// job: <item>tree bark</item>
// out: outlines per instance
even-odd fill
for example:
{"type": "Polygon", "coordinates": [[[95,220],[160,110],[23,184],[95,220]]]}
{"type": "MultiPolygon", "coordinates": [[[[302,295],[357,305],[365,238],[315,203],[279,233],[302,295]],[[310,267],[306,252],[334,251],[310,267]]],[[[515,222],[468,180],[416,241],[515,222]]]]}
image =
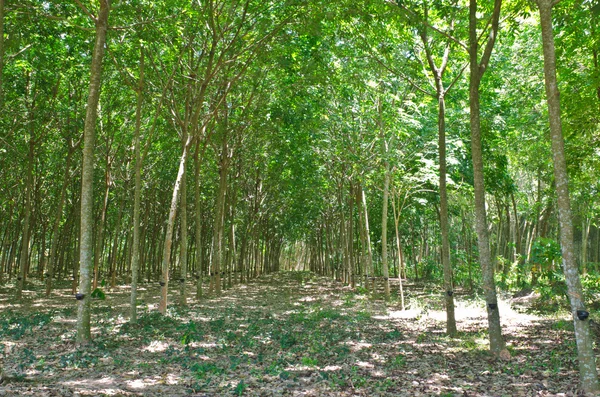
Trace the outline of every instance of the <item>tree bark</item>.
{"type": "Polygon", "coordinates": [[[361,206],[359,211],[360,217],[359,216],[360,224],[360,232],[362,249],[364,260],[363,259],[364,269],[364,287],[369,291],[369,277],[373,277],[373,270],[372,255],[369,232],[368,218],[368,214],[364,190],[361,186],[357,186],[357,204],[361,206]]]}
{"type": "Polygon", "coordinates": [[[215,293],[221,295],[221,268],[223,259],[224,220],[225,202],[225,198],[227,190],[228,158],[228,152],[226,140],[224,138],[222,150],[219,173],[220,177],[216,201],[213,242],[212,261],[212,273],[211,277],[214,281],[215,293]]]}
{"type": "Polygon", "coordinates": [[[434,76],[436,93],[438,104],[438,146],[439,168],[439,183],[440,205],[439,211],[440,229],[442,244],[440,256],[443,270],[445,294],[444,294],[447,318],[447,334],[451,336],[455,335],[457,331],[455,316],[453,291],[452,280],[452,267],[450,259],[448,208],[446,181],[447,177],[446,166],[445,96],[449,88],[444,87],[443,78],[449,59],[450,47],[447,43],[439,68],[435,64],[432,53],[430,49],[427,34],[424,28],[420,33],[421,38],[426,54],[428,64],[430,69],[434,76]]]}
{"type": "Polygon", "coordinates": [[[486,216],[484,179],[483,178],[483,159],[481,141],[479,86],[489,61],[496,37],[501,4],[501,0],[495,0],[491,32],[480,63],[478,54],[479,46],[477,34],[477,5],[476,0],[470,0],[469,48],[470,58],[470,116],[471,142],[474,179],[476,230],[478,238],[478,244],[484,291],[487,305],[488,323],[488,329],[490,341],[490,349],[493,354],[498,356],[506,349],[501,327],[494,275],[494,268],[491,255],[486,216]]]}
{"type": "Polygon", "coordinates": [[[32,206],[33,174],[35,141],[33,135],[31,135],[28,144],[29,148],[28,153],[28,161],[26,174],[25,197],[24,209],[23,232],[21,242],[21,248],[19,262],[19,273],[17,277],[17,283],[16,298],[21,300],[25,279],[26,279],[30,248],[30,229],[32,206]]]}
{"type": "MultiPolygon", "coordinates": [[[[382,220],[382,233],[381,237],[382,253],[382,269],[384,280],[384,285],[385,299],[389,300],[390,296],[389,275],[387,245],[387,221],[388,203],[389,195],[390,173],[391,173],[389,161],[385,160],[385,167],[384,184],[383,197],[382,220]]],[[[386,156],[387,154],[387,148],[386,150],[386,156]]]]}
{"type": "Polygon", "coordinates": [[[404,310],[405,308],[403,285],[402,279],[403,259],[402,248],[400,240],[399,224],[400,216],[400,208],[397,209],[395,203],[395,199],[392,199],[392,203],[394,219],[395,232],[397,253],[398,257],[398,270],[399,290],[399,294],[401,298],[401,309],[404,310]]]}
{"type": "Polygon", "coordinates": [[[449,227],[448,212],[448,205],[446,181],[447,176],[446,167],[445,112],[445,93],[439,91],[438,104],[438,140],[439,162],[439,179],[440,201],[440,228],[442,244],[441,251],[441,255],[444,279],[444,286],[446,293],[444,294],[447,319],[447,335],[454,336],[457,332],[455,316],[455,309],[453,293],[452,270],[450,259],[449,227]]]}
{"type": "Polygon", "coordinates": [[[588,321],[579,319],[577,312],[586,310],[579,273],[576,262],[574,246],[572,216],[570,202],[567,170],[560,112],[560,103],[556,72],[556,61],[552,21],[552,8],[557,0],[537,0],[540,16],[544,57],[544,70],[549,119],[555,182],[556,189],[560,230],[560,238],[564,272],[572,311],[578,355],[581,384],[586,393],[597,393],[600,389],[594,354],[592,337],[588,321]]]}
{"type": "MultiPolygon", "coordinates": [[[[187,200],[186,165],[187,161],[185,161],[183,165],[184,169],[181,179],[181,191],[180,204],[181,208],[180,221],[180,229],[181,227],[180,235],[181,239],[180,244],[180,276],[179,283],[180,289],[179,304],[183,306],[187,305],[186,289],[187,269],[187,262],[188,258],[187,245],[187,200]]],[[[183,136],[183,143],[186,144],[187,136],[187,130],[183,136]]]]}
{"type": "Polygon", "coordinates": [[[161,293],[159,305],[159,311],[162,315],[166,314],[168,293],[169,271],[171,256],[171,251],[177,206],[181,189],[181,184],[183,176],[185,172],[185,167],[189,146],[191,142],[191,134],[183,146],[182,154],[180,160],[179,168],[173,191],[169,214],[167,222],[167,228],[164,241],[160,284],[161,288],[161,293]]]}
{"type": "Polygon", "coordinates": [[[95,20],[96,34],[92,60],[89,91],[84,128],[84,140],[82,173],[80,235],[80,246],[79,254],[81,276],[80,277],[78,301],[77,328],[77,335],[76,339],[79,344],[85,344],[91,342],[90,315],[91,298],[90,294],[91,280],[90,274],[93,264],[93,183],[94,161],[95,128],[101,85],[102,64],[108,26],[108,19],[110,7],[110,0],[99,0],[100,5],[99,14],[95,20]]]}
{"type": "Polygon", "coordinates": [[[141,190],[141,170],[142,166],[140,142],[141,118],[142,112],[144,81],[144,51],[142,46],[140,49],[140,64],[138,86],[136,92],[137,99],[136,104],[136,120],[134,136],[134,150],[135,154],[134,175],[134,197],[133,220],[133,236],[132,249],[131,272],[132,276],[131,283],[130,312],[130,323],[135,324],[137,321],[137,287],[139,275],[140,257],[140,212],[141,190]]]}
{"type": "Polygon", "coordinates": [[[354,231],[353,225],[354,215],[353,217],[354,209],[354,199],[353,194],[354,188],[352,182],[350,185],[350,192],[348,200],[349,202],[349,212],[348,223],[347,240],[348,262],[348,275],[350,279],[350,285],[353,290],[356,286],[355,274],[354,253],[354,231]]]}
{"type": "Polygon", "coordinates": [[[200,160],[199,156],[200,146],[200,142],[198,139],[194,156],[194,172],[195,178],[194,191],[195,213],[195,241],[196,249],[195,253],[196,271],[196,297],[199,301],[203,294],[202,284],[203,282],[202,265],[202,218],[201,207],[200,184],[200,160]]]}

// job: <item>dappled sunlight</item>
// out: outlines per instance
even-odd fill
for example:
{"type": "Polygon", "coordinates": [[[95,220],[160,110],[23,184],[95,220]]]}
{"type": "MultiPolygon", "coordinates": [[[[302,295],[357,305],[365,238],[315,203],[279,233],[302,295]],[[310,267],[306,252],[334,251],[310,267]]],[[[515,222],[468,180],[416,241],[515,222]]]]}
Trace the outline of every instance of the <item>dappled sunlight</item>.
{"type": "Polygon", "coordinates": [[[399,311],[395,310],[391,310],[385,315],[379,315],[373,316],[374,319],[381,320],[409,319],[414,319],[421,314],[422,311],[417,309],[410,309],[408,310],[401,310],[399,311]]]}
{"type": "Polygon", "coordinates": [[[350,341],[346,342],[346,345],[350,346],[351,351],[355,352],[364,349],[369,349],[373,347],[373,345],[369,343],[361,342],[350,341]]]}
{"type": "MultiPolygon", "coordinates": [[[[441,301],[438,295],[417,290],[409,294],[411,300],[420,295],[419,304],[402,311],[396,301],[387,303],[324,278],[304,273],[301,282],[290,273],[260,278],[256,282],[227,289],[220,297],[208,296],[199,303],[190,297],[188,307],[171,306],[166,317],[155,310],[160,291],[154,283],[146,285],[137,325],[128,324],[128,291],[122,288],[107,292],[107,301],[92,301],[94,345],[81,349],[74,343],[76,306],[68,288],[50,298],[52,305],[44,305],[46,298],[30,302],[28,310],[44,314],[36,328],[19,334],[19,340],[3,340],[5,357],[26,363],[21,373],[46,385],[52,383],[83,395],[190,395],[227,396],[237,387],[245,387],[248,395],[258,395],[269,390],[279,390],[293,396],[375,395],[375,390],[382,390],[381,395],[441,395],[486,390],[501,382],[512,385],[501,393],[528,395],[540,374],[546,378],[545,390],[557,390],[552,376],[577,377],[570,356],[564,354],[575,346],[564,346],[564,334],[573,325],[569,321],[544,319],[513,311],[506,301],[500,301],[500,310],[512,359],[508,364],[490,361],[487,336],[487,315],[483,301],[455,299],[459,333],[455,339],[445,336],[445,312],[438,309],[441,301]],[[527,359],[532,355],[548,358],[534,363],[527,359]],[[36,340],[45,340],[44,345],[36,345],[36,340]]],[[[176,303],[178,291],[172,290],[168,298],[176,303]]]]}
{"type": "Polygon", "coordinates": [[[161,341],[152,341],[148,346],[142,349],[144,351],[153,352],[151,353],[161,352],[165,351],[169,345],[168,343],[161,341]]]}
{"type": "Polygon", "coordinates": [[[104,377],[99,379],[84,379],[60,382],[62,385],[70,388],[82,391],[80,392],[112,396],[123,395],[123,390],[120,386],[120,382],[116,381],[114,377],[104,377]]]}

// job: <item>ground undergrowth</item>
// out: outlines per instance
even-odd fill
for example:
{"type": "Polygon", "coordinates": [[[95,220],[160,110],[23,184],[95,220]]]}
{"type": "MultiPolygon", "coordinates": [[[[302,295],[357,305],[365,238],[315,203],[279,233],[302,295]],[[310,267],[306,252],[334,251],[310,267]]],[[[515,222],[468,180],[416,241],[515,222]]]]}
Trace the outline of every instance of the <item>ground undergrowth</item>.
{"type": "Polygon", "coordinates": [[[507,303],[500,303],[503,328],[512,357],[509,361],[496,360],[487,353],[486,314],[481,299],[457,294],[458,338],[445,337],[445,315],[441,308],[442,292],[408,284],[407,310],[401,310],[397,301],[387,302],[328,279],[303,272],[264,276],[247,285],[238,285],[217,297],[207,297],[186,307],[171,306],[166,317],[157,313],[158,288],[148,286],[142,291],[139,322],[133,326],[127,322],[128,288],[107,292],[106,300],[93,302],[93,345],[86,347],[75,346],[75,300],[67,289],[57,289],[50,299],[41,298],[43,289],[29,291],[23,304],[8,298],[8,290],[1,291],[0,352],[6,379],[0,387],[0,395],[67,396],[544,396],[578,395],[575,346],[571,321],[558,317],[550,318],[515,312],[507,303]]]}

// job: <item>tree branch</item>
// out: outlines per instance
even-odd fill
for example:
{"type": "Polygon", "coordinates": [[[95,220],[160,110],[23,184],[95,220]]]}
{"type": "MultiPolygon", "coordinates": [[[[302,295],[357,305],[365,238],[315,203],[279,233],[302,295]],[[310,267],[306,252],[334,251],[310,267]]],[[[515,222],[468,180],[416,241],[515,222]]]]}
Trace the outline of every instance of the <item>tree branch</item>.
{"type": "Polygon", "coordinates": [[[422,18],[422,17],[412,10],[409,9],[401,3],[397,3],[392,0],[387,0],[388,3],[394,5],[403,10],[407,13],[410,14],[417,19],[424,25],[429,28],[445,37],[457,44],[467,52],[468,52],[468,47],[463,43],[459,40],[450,34],[439,29],[432,25],[427,21],[422,18]]]}
{"type": "Polygon", "coordinates": [[[86,15],[95,22],[97,21],[97,17],[92,14],[83,3],[82,4],[80,0],[73,0],[79,7],[79,8],[83,10],[86,15]]]}

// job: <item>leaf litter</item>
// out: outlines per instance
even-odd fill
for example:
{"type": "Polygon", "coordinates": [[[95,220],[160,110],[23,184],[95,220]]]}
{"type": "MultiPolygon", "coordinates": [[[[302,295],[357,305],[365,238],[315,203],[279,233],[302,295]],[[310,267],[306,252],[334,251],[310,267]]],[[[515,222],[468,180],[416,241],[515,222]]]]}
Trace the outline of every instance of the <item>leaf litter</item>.
{"type": "MultiPolygon", "coordinates": [[[[0,291],[4,307],[0,316],[0,356],[4,373],[0,396],[298,396],[578,396],[580,392],[572,323],[564,317],[544,317],[514,311],[506,301],[499,306],[510,358],[506,360],[495,359],[488,353],[486,316],[482,300],[457,293],[457,323],[460,331],[456,338],[446,337],[441,292],[421,284],[408,285],[408,310],[401,310],[398,301],[383,302],[380,294],[368,294],[360,288],[353,290],[334,281],[306,272],[267,274],[246,285],[239,285],[224,291],[220,297],[208,296],[197,302],[190,298],[188,307],[171,306],[164,317],[157,312],[158,290],[146,285],[142,292],[139,320],[134,326],[127,321],[129,294],[125,286],[106,293],[106,300],[93,302],[93,345],[82,347],[75,344],[75,306],[67,288],[57,290],[50,299],[42,298],[41,287],[21,304],[8,299],[10,290],[0,291]]],[[[177,301],[177,291],[172,291],[171,303],[177,301]]]]}

